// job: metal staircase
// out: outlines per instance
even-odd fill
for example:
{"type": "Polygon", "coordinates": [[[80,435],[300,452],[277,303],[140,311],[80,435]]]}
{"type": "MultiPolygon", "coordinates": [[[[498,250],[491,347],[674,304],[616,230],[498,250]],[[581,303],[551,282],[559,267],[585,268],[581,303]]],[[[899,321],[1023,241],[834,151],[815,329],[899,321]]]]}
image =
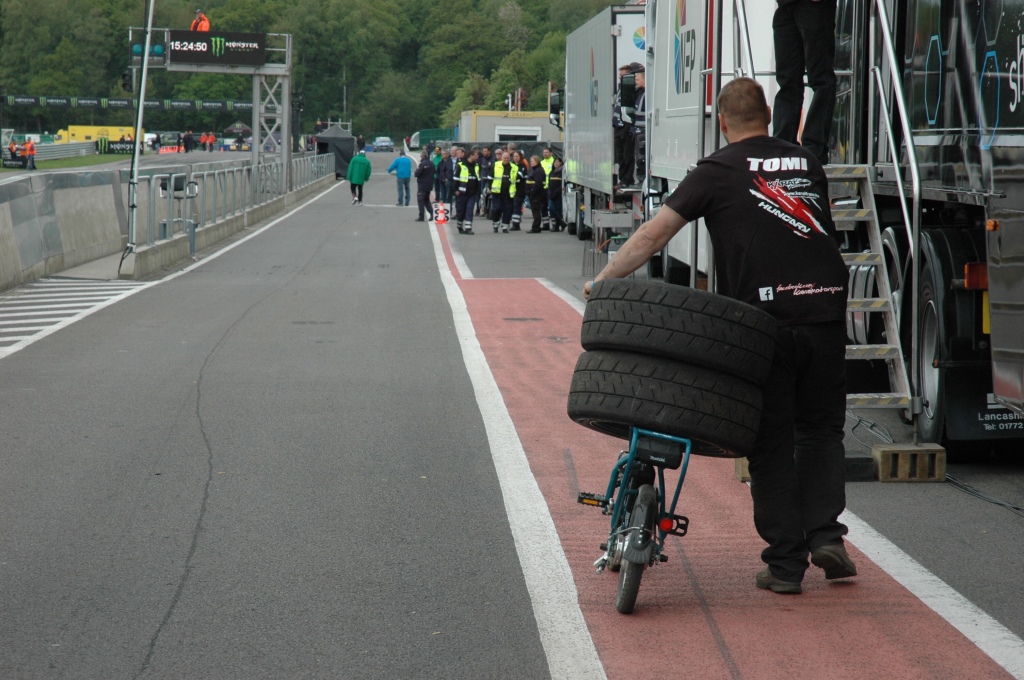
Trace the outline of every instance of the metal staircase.
{"type": "Polygon", "coordinates": [[[834,208],[831,214],[839,231],[866,230],[870,251],[843,254],[843,259],[851,270],[851,283],[856,269],[867,267],[873,277],[879,298],[852,297],[848,299],[848,313],[880,316],[884,326],[885,344],[847,344],[846,360],[886,360],[891,391],[882,393],[847,394],[847,406],[853,408],[880,408],[911,409],[910,385],[900,341],[899,329],[882,248],[882,240],[868,166],[864,165],[832,165],[824,167],[830,185],[845,185],[836,195],[847,195],[853,188],[859,208],[834,208]]]}

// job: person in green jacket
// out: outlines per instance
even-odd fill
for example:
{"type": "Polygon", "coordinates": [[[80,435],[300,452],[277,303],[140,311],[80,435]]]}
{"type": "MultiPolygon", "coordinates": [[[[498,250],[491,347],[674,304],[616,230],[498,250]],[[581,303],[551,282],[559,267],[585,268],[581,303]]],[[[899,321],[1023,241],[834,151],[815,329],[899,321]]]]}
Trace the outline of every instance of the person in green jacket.
{"type": "Polygon", "coordinates": [[[353,199],[352,205],[362,205],[363,193],[363,186],[369,178],[372,170],[370,162],[366,156],[364,151],[360,150],[351,160],[349,164],[346,178],[350,182],[353,199]]]}

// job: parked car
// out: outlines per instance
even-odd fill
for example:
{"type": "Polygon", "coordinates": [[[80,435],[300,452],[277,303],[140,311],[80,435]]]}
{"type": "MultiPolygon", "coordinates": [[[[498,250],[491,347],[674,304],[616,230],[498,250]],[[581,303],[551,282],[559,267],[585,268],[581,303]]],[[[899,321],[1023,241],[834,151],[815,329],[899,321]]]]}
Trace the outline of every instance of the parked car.
{"type": "Polygon", "coordinates": [[[394,144],[391,138],[385,136],[381,136],[374,139],[372,143],[372,147],[374,151],[383,151],[394,152],[394,144]]]}

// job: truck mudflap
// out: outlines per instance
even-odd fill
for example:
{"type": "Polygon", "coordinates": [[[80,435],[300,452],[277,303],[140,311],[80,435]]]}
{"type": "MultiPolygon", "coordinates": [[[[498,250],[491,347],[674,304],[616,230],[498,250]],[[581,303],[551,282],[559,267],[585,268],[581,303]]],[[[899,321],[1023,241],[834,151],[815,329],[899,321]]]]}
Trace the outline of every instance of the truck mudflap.
{"type": "Polygon", "coordinates": [[[1019,438],[1024,439],[1024,416],[999,404],[992,393],[990,366],[978,367],[950,367],[947,371],[945,385],[946,407],[946,435],[949,440],[966,441],[1019,438]]]}

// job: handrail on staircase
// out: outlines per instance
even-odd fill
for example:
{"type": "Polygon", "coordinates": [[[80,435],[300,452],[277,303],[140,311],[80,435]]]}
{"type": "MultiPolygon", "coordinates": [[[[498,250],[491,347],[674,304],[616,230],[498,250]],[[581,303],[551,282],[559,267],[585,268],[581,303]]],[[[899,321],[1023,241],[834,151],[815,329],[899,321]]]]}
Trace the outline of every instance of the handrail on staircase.
{"type": "MultiPolygon", "coordinates": [[[[906,100],[901,81],[901,72],[895,52],[895,45],[884,0],[874,0],[869,42],[874,50],[876,29],[881,31],[885,60],[890,76],[893,98],[907,152],[908,168],[910,173],[913,205],[908,209],[903,183],[900,161],[893,134],[881,70],[871,58],[873,78],[868,83],[874,83],[879,103],[881,118],[886,127],[904,220],[907,229],[912,267],[911,281],[902,281],[904,300],[909,295],[911,302],[911,378],[910,382],[911,416],[915,417],[922,412],[922,399],[919,388],[918,343],[918,282],[920,270],[920,259],[918,255],[920,244],[921,199],[922,191],[920,173],[912,129],[910,124],[906,100]]],[[[867,160],[870,167],[875,165],[875,145],[873,135],[869,135],[867,160]]],[[[873,106],[869,106],[869,121],[873,110],[873,106]]]]}

